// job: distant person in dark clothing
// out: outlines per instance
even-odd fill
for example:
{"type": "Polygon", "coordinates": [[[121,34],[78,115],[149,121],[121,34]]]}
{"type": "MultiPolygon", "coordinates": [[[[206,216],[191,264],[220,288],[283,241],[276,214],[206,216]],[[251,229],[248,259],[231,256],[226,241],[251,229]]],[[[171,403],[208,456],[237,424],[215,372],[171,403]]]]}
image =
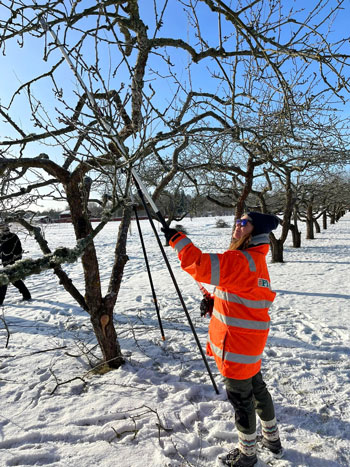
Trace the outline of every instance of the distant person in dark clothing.
{"type": "MultiPolygon", "coordinates": [[[[0,256],[2,263],[3,267],[16,263],[14,262],[21,259],[23,250],[19,238],[15,233],[11,232],[9,226],[5,223],[0,223],[0,256]]],[[[23,297],[23,300],[31,300],[31,295],[26,286],[22,280],[18,280],[12,283],[21,293],[23,297]]],[[[0,306],[2,305],[6,295],[7,289],[7,285],[0,285],[0,306]]]]}

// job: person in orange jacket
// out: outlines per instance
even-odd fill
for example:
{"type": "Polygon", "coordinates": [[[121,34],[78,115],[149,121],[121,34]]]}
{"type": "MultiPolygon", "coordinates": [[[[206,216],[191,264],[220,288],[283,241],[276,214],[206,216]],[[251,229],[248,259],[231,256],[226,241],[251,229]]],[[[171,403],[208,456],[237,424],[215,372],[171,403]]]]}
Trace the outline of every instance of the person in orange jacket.
{"type": "Polygon", "coordinates": [[[268,335],[270,320],[268,311],[276,295],[271,289],[270,280],[266,262],[266,256],[269,250],[269,233],[278,227],[279,222],[277,216],[256,212],[249,212],[236,221],[232,242],[228,250],[221,254],[204,253],[183,233],[171,228],[162,229],[170,246],[175,249],[181,262],[182,269],[189,273],[196,281],[215,285],[214,296],[203,298],[201,305],[201,314],[208,312],[211,316],[206,353],[214,358],[218,368],[224,378],[228,398],[234,408],[236,427],[238,431],[238,447],[229,452],[222,460],[224,464],[233,467],[250,467],[257,464],[257,454],[256,412],[260,418],[262,430],[262,447],[268,449],[276,457],[281,457],[283,452],[276,420],[273,401],[260,372],[262,355],[268,335]]]}

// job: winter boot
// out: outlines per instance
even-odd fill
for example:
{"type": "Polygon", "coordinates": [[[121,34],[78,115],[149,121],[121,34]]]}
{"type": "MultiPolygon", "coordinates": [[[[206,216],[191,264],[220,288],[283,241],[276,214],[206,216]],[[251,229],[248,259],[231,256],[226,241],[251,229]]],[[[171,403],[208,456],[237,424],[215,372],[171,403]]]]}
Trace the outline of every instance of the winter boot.
{"type": "Polygon", "coordinates": [[[258,461],[256,454],[256,432],[250,434],[246,434],[238,430],[238,444],[239,448],[234,449],[228,453],[224,460],[224,465],[232,467],[250,467],[256,465],[258,461]]]}
{"type": "Polygon", "coordinates": [[[273,441],[269,440],[263,436],[259,437],[258,438],[258,442],[260,442],[262,446],[270,451],[276,459],[279,459],[283,457],[284,452],[280,439],[275,440],[273,441]]]}
{"type": "Polygon", "coordinates": [[[276,418],[269,421],[265,421],[261,420],[262,432],[262,436],[257,439],[265,449],[266,448],[272,453],[275,458],[281,458],[283,455],[283,450],[280,439],[279,434],[276,418]]]}
{"type": "Polygon", "coordinates": [[[256,465],[257,465],[258,461],[257,457],[255,454],[252,456],[248,456],[244,454],[237,448],[236,448],[231,451],[224,457],[223,456],[222,461],[225,466],[234,467],[252,467],[256,465]]]}

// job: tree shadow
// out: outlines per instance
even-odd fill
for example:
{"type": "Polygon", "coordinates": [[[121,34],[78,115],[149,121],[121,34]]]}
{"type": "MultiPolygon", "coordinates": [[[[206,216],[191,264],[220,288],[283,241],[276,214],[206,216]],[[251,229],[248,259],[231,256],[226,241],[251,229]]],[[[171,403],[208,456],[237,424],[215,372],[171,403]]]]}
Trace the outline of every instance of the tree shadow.
{"type": "Polygon", "coordinates": [[[274,290],[277,294],[286,295],[293,295],[314,296],[318,296],[328,298],[346,299],[350,299],[350,295],[345,295],[330,293],[309,292],[299,291],[295,291],[278,289],[274,289],[274,290]]]}
{"type": "Polygon", "coordinates": [[[303,467],[343,467],[347,465],[342,462],[332,461],[328,459],[323,459],[312,454],[304,454],[294,449],[286,448],[284,457],[280,460],[283,462],[283,459],[290,460],[290,461],[294,467],[300,466],[303,467]]]}

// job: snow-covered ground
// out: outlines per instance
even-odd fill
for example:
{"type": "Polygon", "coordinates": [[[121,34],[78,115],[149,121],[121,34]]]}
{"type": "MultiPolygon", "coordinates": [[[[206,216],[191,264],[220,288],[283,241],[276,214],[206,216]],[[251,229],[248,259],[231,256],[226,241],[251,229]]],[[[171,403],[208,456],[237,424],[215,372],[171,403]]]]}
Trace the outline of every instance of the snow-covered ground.
{"type": "MultiPolygon", "coordinates": [[[[129,259],[115,313],[117,331],[126,362],[122,368],[100,375],[92,372],[89,363],[99,357],[88,315],[77,306],[50,271],[29,278],[25,281],[33,296],[33,302],[21,302],[18,290],[10,285],[4,306],[0,310],[0,390],[1,400],[0,423],[0,466],[111,467],[218,466],[218,456],[233,447],[237,440],[232,406],[227,401],[221,377],[212,359],[207,359],[221,394],[216,394],[148,222],[141,223],[160,308],[166,340],[162,342],[136,225],[133,220],[128,245],[129,259]]],[[[350,465],[350,280],[350,212],[338,222],[316,236],[316,240],[303,240],[302,249],[292,249],[290,240],[285,244],[285,264],[269,264],[272,286],[278,295],[271,309],[272,325],[261,372],[274,398],[281,437],[285,450],[285,459],[276,462],[278,466],[316,466],[333,467],[350,465]]],[[[200,318],[200,292],[194,281],[180,269],[175,251],[165,248],[203,349],[205,348],[208,320],[200,318]]],[[[216,217],[183,220],[190,237],[203,251],[222,252],[228,246],[231,228],[216,229],[216,217]]],[[[109,224],[97,239],[103,285],[107,288],[118,223],[109,224]]],[[[55,224],[44,228],[51,250],[60,245],[75,245],[71,225],[55,224]]],[[[77,262],[64,268],[83,292],[82,270],[77,262]]],[[[27,256],[40,256],[35,240],[20,233],[27,256]]],[[[224,218],[231,224],[234,218],[224,218]]]]}

